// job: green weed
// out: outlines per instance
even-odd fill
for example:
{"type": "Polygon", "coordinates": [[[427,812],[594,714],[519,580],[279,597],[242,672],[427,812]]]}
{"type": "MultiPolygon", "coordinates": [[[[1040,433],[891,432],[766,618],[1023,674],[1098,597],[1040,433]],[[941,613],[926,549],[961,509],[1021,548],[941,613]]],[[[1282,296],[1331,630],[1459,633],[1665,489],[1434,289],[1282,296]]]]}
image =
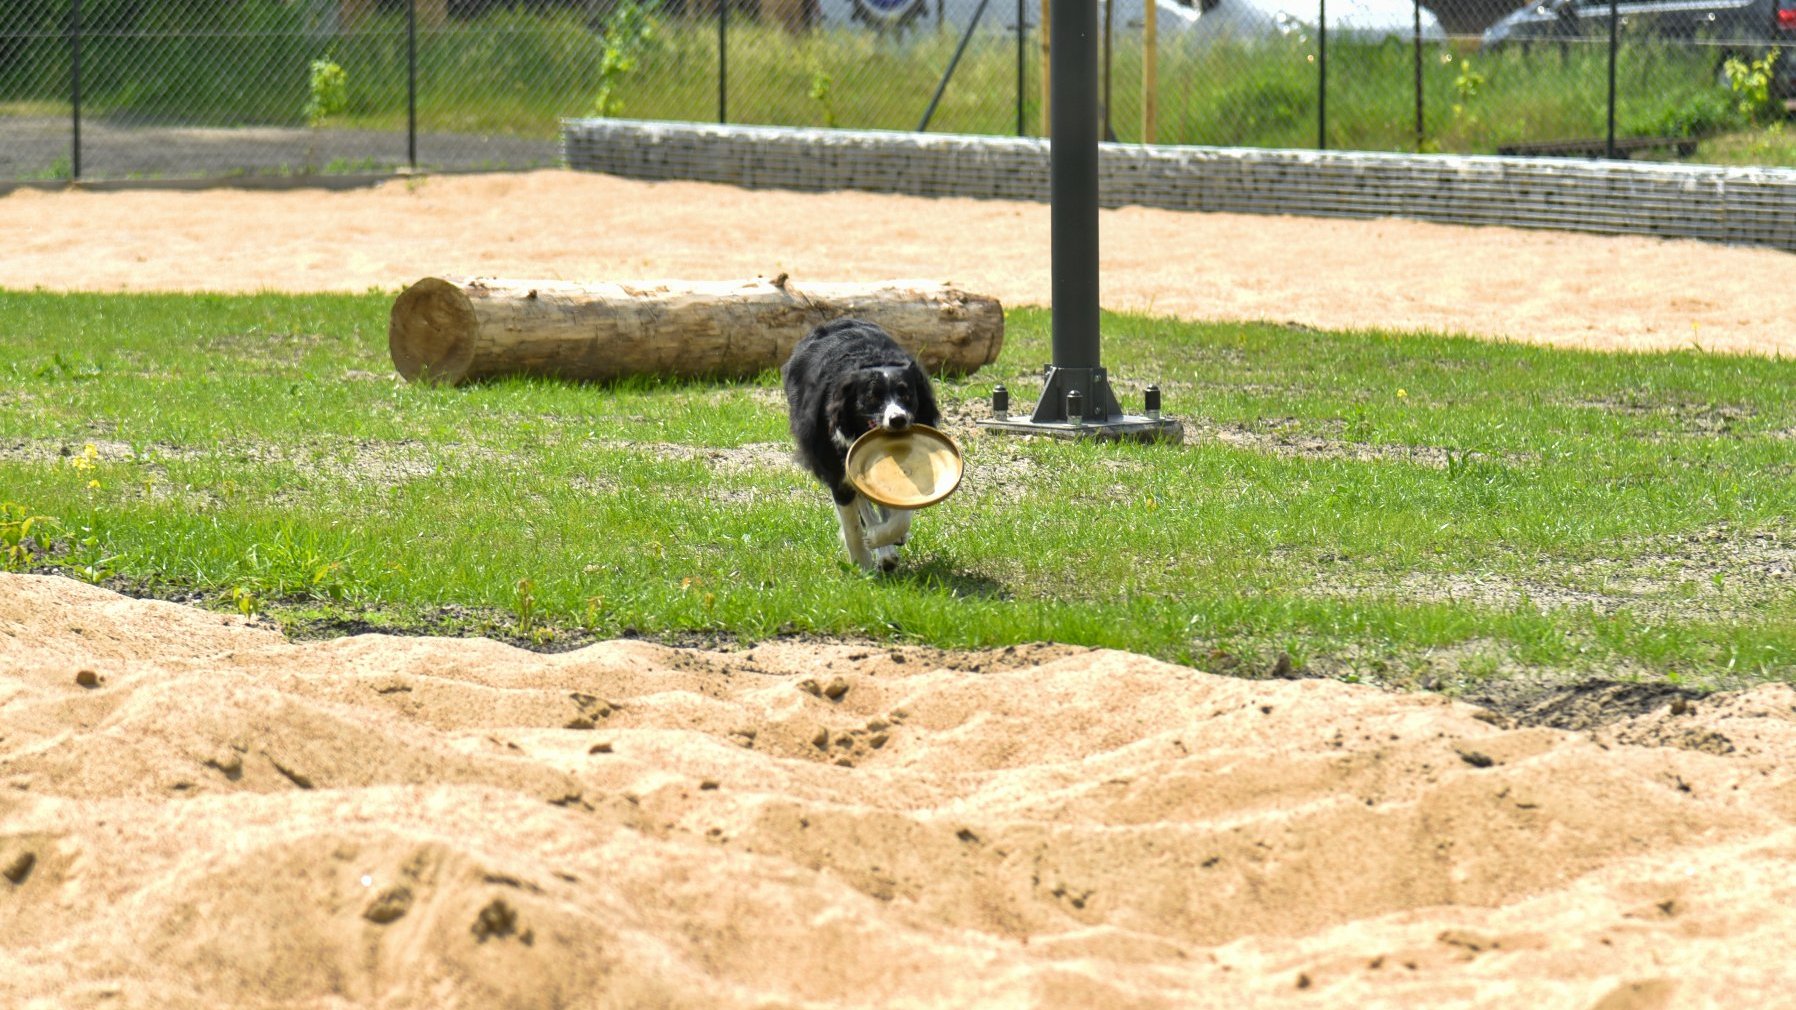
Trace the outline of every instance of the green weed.
{"type": "Polygon", "coordinates": [[[1743,118],[1752,122],[1769,122],[1774,114],[1781,115],[1781,106],[1773,104],[1772,85],[1774,78],[1774,68],[1781,51],[1772,48],[1757,60],[1731,55],[1724,63],[1724,72],[1736,100],[1736,108],[1743,118]]]}
{"type": "Polygon", "coordinates": [[[344,69],[332,59],[326,58],[311,61],[310,66],[308,99],[304,108],[304,116],[306,125],[315,129],[323,126],[329,121],[347,112],[349,107],[348,77],[344,69]]]}
{"type": "Polygon", "coordinates": [[[41,553],[48,550],[59,527],[54,518],[34,513],[20,502],[4,501],[0,503],[0,566],[9,571],[22,571],[32,567],[41,553]]]}

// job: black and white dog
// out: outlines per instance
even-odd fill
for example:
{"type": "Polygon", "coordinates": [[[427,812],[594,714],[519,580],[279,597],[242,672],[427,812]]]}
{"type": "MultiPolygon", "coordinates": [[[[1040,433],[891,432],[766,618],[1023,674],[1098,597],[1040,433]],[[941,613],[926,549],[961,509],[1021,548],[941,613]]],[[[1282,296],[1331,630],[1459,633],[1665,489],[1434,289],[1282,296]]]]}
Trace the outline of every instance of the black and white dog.
{"type": "Polygon", "coordinates": [[[846,477],[845,460],[850,443],[873,427],[902,432],[912,424],[939,425],[939,413],[929,378],[918,362],[877,325],[854,319],[840,319],[819,326],[802,339],[781,371],[789,407],[789,422],[800,462],[830,490],[836,505],[844,544],[852,560],[864,570],[891,570],[897,566],[897,548],[907,540],[911,518],[910,510],[884,508],[864,499],[846,477]]]}

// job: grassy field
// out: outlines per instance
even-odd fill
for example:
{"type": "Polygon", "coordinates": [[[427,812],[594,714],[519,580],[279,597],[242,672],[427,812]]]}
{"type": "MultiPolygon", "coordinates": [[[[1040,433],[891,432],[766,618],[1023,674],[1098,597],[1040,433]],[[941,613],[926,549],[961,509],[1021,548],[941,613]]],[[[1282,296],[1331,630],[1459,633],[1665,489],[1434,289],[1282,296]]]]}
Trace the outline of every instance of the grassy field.
{"type": "Polygon", "coordinates": [[[980,437],[971,427],[994,380],[1027,395],[1047,354],[1047,314],[1015,310],[1000,365],[941,389],[971,467],[961,492],[920,517],[903,571],[871,581],[847,567],[825,496],[789,459],[777,381],[590,386],[521,379],[447,390],[396,383],[384,347],[388,296],[118,296],[0,293],[0,499],[9,500],[11,567],[51,570],[141,593],[267,613],[299,634],[381,628],[491,634],[550,649],[630,632],[670,639],[816,634],[977,646],[1046,639],[1128,648],[1211,669],[1264,673],[1286,653],[1298,669],[1351,679],[1459,689],[1529,673],[1660,677],[1707,686],[1796,672],[1796,480],[1796,364],[1701,354],[1602,356],[1448,338],[1108,317],[1106,361],[1131,388],[1156,379],[1193,434],[1183,447],[1075,445],[980,437]],[[21,542],[21,518],[41,517],[21,542]]]}
{"type": "MultiPolygon", "coordinates": [[[[83,99],[87,115],[125,122],[303,126],[311,60],[329,58],[347,74],[348,108],[329,120],[332,128],[404,129],[407,113],[407,49],[402,18],[375,16],[351,34],[322,33],[305,25],[305,6],[256,0],[233,6],[203,26],[178,23],[179,8],[141,13],[136,24],[98,32],[85,49],[83,99]]],[[[710,22],[654,17],[624,69],[602,72],[606,34],[582,16],[508,11],[422,33],[419,43],[418,123],[423,132],[556,138],[561,117],[591,114],[607,81],[616,114],[634,118],[715,121],[718,101],[716,32],[710,22]]],[[[958,40],[952,33],[922,30],[898,41],[860,30],[824,29],[800,37],[739,18],[730,33],[729,116],[731,122],[914,130],[958,40]]],[[[1505,144],[1599,137],[1606,131],[1607,50],[1599,44],[1479,53],[1473,39],[1424,50],[1424,150],[1489,154],[1505,144]]],[[[1160,59],[1158,143],[1311,148],[1317,141],[1316,49],[1313,40],[1293,36],[1259,45],[1192,47],[1165,39],[1160,59]]],[[[1712,137],[1694,156],[1701,161],[1796,165],[1796,144],[1752,121],[1717,81],[1712,47],[1628,44],[1618,60],[1618,133],[1712,137]]],[[[1413,51],[1403,43],[1347,43],[1337,39],[1329,48],[1329,147],[1413,151],[1416,147],[1413,51]]],[[[930,126],[933,131],[1008,135],[1018,130],[1015,37],[990,33],[969,49],[930,126]]],[[[15,56],[0,59],[0,111],[67,100],[67,46],[51,31],[14,42],[15,56]]],[[[1142,58],[1138,36],[1118,34],[1111,69],[1111,129],[1122,142],[1141,140],[1142,58]]],[[[1026,132],[1041,131],[1038,40],[1026,39],[1022,111],[1026,132]]]]}

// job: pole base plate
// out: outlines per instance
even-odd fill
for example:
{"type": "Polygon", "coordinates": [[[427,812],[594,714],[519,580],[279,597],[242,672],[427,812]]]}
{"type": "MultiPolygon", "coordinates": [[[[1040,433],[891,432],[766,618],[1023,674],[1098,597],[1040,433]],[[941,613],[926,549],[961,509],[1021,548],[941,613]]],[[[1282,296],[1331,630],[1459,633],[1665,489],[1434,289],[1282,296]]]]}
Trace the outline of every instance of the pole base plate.
{"type": "Polygon", "coordinates": [[[1182,442],[1183,426],[1177,419],[1118,414],[1102,421],[1092,421],[1076,424],[1061,421],[1037,422],[1025,417],[1013,417],[1005,419],[985,418],[977,420],[978,427],[988,432],[1028,436],[1042,436],[1066,440],[1130,441],[1143,442],[1182,442]]]}

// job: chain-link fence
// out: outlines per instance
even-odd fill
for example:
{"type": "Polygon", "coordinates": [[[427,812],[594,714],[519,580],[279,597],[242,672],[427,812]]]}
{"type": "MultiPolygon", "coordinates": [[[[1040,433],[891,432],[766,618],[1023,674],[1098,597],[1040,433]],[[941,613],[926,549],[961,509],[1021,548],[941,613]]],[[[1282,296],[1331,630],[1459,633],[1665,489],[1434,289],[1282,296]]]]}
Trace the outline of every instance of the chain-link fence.
{"type": "MultiPolygon", "coordinates": [[[[0,22],[0,180],[111,179],[386,173],[406,165],[433,170],[527,168],[558,163],[561,118],[599,114],[620,117],[1017,135],[1044,135],[1044,64],[1053,49],[1041,32],[1043,0],[21,0],[10,0],[0,22]]],[[[1475,153],[1554,153],[1674,158],[1727,163],[1796,165],[1796,143],[1784,133],[1785,102],[1796,95],[1796,0],[1551,0],[1514,9],[1514,0],[1114,0],[1100,4],[1103,135],[1122,142],[1475,153]]]]}

